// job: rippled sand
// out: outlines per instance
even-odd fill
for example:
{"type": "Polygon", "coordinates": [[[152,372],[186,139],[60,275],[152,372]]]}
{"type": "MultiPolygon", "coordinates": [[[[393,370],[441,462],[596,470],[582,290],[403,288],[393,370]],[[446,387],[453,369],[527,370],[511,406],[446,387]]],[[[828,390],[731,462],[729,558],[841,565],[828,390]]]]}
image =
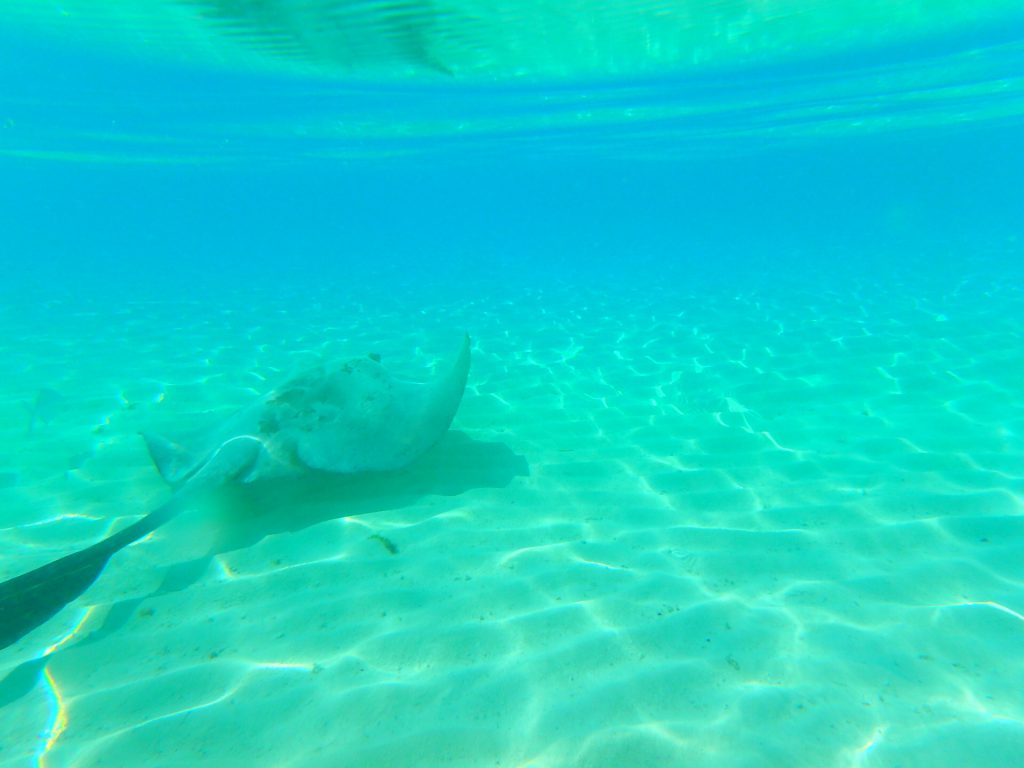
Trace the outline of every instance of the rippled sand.
{"type": "Polygon", "coordinates": [[[118,555],[84,598],[0,657],[0,765],[275,766],[689,766],[913,766],[1024,766],[1024,353],[1024,291],[979,279],[930,290],[853,284],[833,291],[650,288],[511,290],[501,299],[423,301],[418,297],[226,296],[221,302],[73,303],[5,310],[0,408],[0,576],[12,576],[98,539],[169,497],[136,433],[145,428],[177,435],[221,419],[310,355],[380,353],[391,369],[414,376],[455,348],[463,328],[475,339],[472,378],[452,432],[425,458],[398,479],[288,481],[226,494],[118,555]],[[30,432],[30,405],[44,386],[60,396],[43,398],[30,432]]]}

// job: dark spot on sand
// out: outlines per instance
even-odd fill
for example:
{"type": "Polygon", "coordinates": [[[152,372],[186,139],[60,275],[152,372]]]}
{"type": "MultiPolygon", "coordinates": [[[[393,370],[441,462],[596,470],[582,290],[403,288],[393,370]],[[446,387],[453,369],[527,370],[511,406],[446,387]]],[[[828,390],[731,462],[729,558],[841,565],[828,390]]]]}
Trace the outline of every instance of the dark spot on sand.
{"type": "Polygon", "coordinates": [[[374,534],[368,539],[378,541],[388,552],[389,554],[394,555],[398,554],[398,547],[394,542],[380,534],[374,534]]]}

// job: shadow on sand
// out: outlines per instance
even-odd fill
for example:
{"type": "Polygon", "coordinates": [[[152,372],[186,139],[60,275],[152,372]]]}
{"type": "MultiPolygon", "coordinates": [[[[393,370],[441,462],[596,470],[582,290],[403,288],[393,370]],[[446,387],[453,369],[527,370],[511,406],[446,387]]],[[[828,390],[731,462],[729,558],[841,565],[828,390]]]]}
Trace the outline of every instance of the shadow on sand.
{"type": "Polygon", "coordinates": [[[463,433],[450,430],[431,450],[403,470],[355,475],[310,472],[296,477],[259,480],[253,483],[228,485],[217,490],[216,505],[222,513],[216,542],[204,556],[169,566],[159,587],[148,595],[112,603],[102,625],[71,645],[31,659],[16,666],[0,682],[0,709],[30,693],[40,680],[50,659],[67,648],[94,643],[111,635],[131,620],[145,600],[186,589],[203,577],[213,556],[253,545],[268,535],[298,531],[330,519],[412,507],[421,499],[431,496],[456,497],[474,489],[507,487],[515,478],[530,474],[527,460],[502,443],[474,440],[463,433]]]}

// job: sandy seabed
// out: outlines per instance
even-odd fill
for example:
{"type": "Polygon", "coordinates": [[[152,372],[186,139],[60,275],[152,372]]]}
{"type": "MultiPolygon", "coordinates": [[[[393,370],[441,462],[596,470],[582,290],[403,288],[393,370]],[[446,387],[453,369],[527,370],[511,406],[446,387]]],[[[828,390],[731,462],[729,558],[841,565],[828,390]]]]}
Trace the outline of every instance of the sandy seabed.
{"type": "Polygon", "coordinates": [[[214,425],[307,359],[377,352],[394,372],[417,377],[454,350],[464,329],[474,337],[474,362],[462,407],[448,436],[417,464],[392,478],[305,478],[230,489],[118,555],[83,598],[0,655],[0,766],[501,766],[531,768],[918,766],[1024,766],[1024,293],[1019,286],[968,280],[927,290],[853,283],[838,290],[690,290],[680,286],[511,289],[499,298],[424,300],[418,295],[241,294],[208,301],[58,301],[6,306],[0,318],[5,373],[0,382],[0,576],[10,577],[100,539],[170,497],[137,435],[143,428],[177,436],[214,425]]]}

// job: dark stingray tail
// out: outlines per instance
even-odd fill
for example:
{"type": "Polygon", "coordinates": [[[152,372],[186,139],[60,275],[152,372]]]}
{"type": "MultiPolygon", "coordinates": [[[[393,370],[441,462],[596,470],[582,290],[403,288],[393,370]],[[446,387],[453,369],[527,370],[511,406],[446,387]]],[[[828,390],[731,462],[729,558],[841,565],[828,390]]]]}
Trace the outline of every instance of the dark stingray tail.
{"type": "Polygon", "coordinates": [[[90,547],[64,557],[0,584],[0,649],[8,647],[55,615],[63,608],[83,594],[96,580],[109,560],[115,553],[174,518],[182,510],[182,505],[173,500],[140,520],[90,547]]]}

